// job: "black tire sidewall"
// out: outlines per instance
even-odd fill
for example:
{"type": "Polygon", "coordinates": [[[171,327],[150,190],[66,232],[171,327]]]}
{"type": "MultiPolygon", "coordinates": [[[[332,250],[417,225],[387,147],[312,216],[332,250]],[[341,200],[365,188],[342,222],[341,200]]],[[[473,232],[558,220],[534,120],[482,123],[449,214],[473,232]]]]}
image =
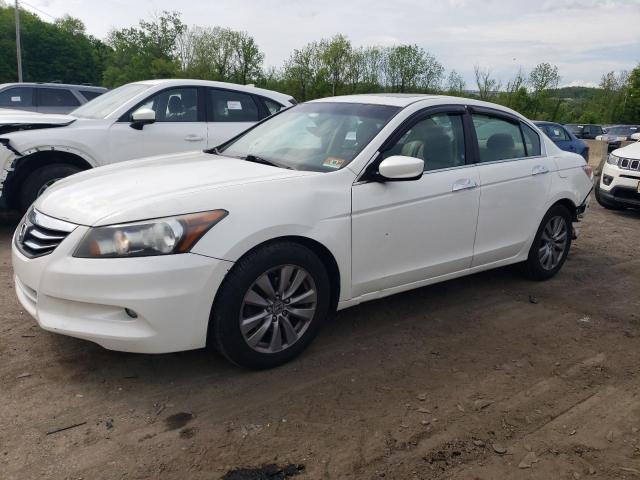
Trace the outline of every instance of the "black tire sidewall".
{"type": "Polygon", "coordinates": [[[67,164],[60,163],[58,164],[51,164],[37,168],[27,176],[20,187],[19,198],[19,205],[22,211],[26,211],[37,198],[40,190],[46,183],[54,179],[61,179],[79,172],[81,169],[75,166],[67,164]]]}
{"type": "Polygon", "coordinates": [[[236,263],[227,275],[217,294],[212,310],[209,327],[209,339],[224,356],[234,364],[251,369],[263,369],[276,367],[289,361],[301,353],[311,342],[321,327],[329,312],[330,298],[330,286],[327,271],[319,258],[312,250],[293,242],[278,242],[261,247],[246,255],[236,263]],[[317,291],[317,303],[315,315],[302,337],[293,346],[274,354],[266,354],[255,351],[247,344],[240,330],[240,309],[246,292],[257,278],[268,270],[283,264],[293,264],[304,268],[313,278],[317,291]]]}
{"type": "Polygon", "coordinates": [[[562,205],[555,205],[547,211],[540,224],[533,242],[531,246],[526,264],[527,268],[527,272],[531,278],[538,280],[546,280],[556,275],[563,266],[570,250],[572,241],[572,218],[568,209],[562,205]],[[553,269],[549,270],[545,269],[542,265],[539,258],[539,250],[541,239],[544,229],[551,218],[557,216],[561,216],[565,219],[567,227],[567,244],[560,261],[553,269]]]}

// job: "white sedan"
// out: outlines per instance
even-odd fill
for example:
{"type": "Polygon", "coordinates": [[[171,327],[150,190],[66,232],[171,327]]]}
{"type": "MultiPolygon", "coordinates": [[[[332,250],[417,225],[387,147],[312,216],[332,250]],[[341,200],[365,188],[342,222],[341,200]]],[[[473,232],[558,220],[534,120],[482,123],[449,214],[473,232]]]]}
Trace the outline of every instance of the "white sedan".
{"type": "Polygon", "coordinates": [[[593,183],[592,170],[579,155],[561,151],[526,118],[504,107],[468,99],[415,95],[364,95],[324,99],[302,104],[277,114],[219,148],[199,153],[178,154],[99,168],[56,183],[39,198],[16,230],[12,254],[17,295],[24,308],[47,330],[90,340],[110,349],[134,352],[158,353],[200,348],[210,343],[234,363],[251,368],[268,368],[284,363],[306,349],[330,312],[399,292],[501,266],[520,263],[533,279],[549,279],[561,269],[571,246],[574,222],[584,212],[593,183]]]}
{"type": "Polygon", "coordinates": [[[0,205],[20,209],[24,212],[38,196],[55,181],[80,171],[117,162],[154,155],[199,150],[217,145],[232,138],[259,121],[280,110],[296,103],[289,95],[244,85],[200,80],[163,79],[130,83],[102,95],[66,115],[40,114],[18,111],[0,113],[0,205]]]}

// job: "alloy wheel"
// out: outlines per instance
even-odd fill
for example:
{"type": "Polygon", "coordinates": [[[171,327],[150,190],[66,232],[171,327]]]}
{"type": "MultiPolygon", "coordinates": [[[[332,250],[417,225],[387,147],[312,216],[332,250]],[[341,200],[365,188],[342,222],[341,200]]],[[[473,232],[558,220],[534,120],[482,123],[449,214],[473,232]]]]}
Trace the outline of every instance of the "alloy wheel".
{"type": "Polygon", "coordinates": [[[553,270],[561,261],[567,247],[568,237],[568,226],[565,218],[561,216],[553,216],[544,227],[538,252],[540,263],[545,270],[553,270]]]}
{"type": "Polygon", "coordinates": [[[240,312],[240,330],[246,342],[253,350],[263,353],[277,353],[290,347],[301,338],[313,320],[317,305],[317,292],[315,283],[311,275],[304,269],[295,265],[288,264],[271,268],[256,279],[245,294],[240,312]]]}

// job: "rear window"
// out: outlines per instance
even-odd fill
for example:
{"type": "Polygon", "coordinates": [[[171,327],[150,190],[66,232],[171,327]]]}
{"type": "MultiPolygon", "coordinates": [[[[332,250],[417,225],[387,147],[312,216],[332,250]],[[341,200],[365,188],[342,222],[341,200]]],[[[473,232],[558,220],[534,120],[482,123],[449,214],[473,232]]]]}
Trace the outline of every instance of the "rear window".
{"type": "Polygon", "coordinates": [[[257,122],[259,118],[258,108],[252,96],[244,93],[226,90],[209,89],[209,99],[210,113],[212,114],[213,122],[257,122]]]}
{"type": "Polygon", "coordinates": [[[38,88],[38,106],[51,107],[70,107],[79,106],[80,104],[79,100],[68,90],[55,88],[38,88]]]}
{"type": "Polygon", "coordinates": [[[105,92],[100,91],[80,90],[80,93],[89,101],[103,94],[105,92]]]}
{"type": "Polygon", "coordinates": [[[29,107],[33,106],[33,89],[26,87],[14,87],[0,92],[0,107],[29,107]]]}

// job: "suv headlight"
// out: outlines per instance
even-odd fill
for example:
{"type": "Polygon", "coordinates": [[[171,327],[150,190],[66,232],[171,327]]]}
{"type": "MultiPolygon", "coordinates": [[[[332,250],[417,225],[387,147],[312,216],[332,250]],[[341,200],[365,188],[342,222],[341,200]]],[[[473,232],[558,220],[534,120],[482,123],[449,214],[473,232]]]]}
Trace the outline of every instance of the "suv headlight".
{"type": "Polygon", "coordinates": [[[616,166],[618,166],[620,158],[612,154],[609,154],[607,161],[607,163],[616,166]]]}
{"type": "Polygon", "coordinates": [[[118,225],[92,228],[87,232],[74,253],[74,257],[85,258],[121,258],[175,254],[188,252],[207,231],[229,214],[226,210],[215,210],[210,211],[143,221],[118,225]]]}

